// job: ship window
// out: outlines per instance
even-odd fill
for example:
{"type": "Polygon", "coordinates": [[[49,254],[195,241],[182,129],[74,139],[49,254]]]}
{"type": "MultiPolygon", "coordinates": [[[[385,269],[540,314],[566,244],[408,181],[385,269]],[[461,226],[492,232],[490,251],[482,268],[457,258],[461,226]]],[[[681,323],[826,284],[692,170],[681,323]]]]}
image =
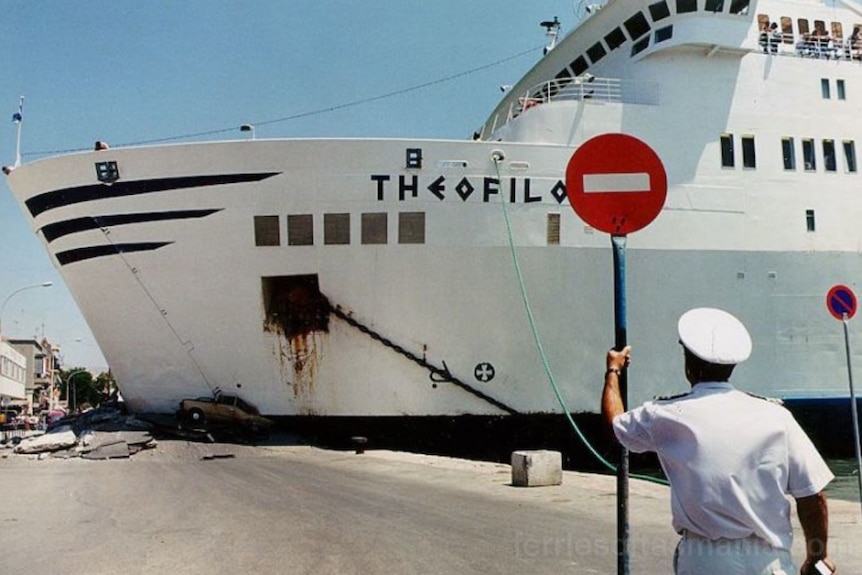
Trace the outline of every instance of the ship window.
{"type": "Polygon", "coordinates": [[[764,43],[764,40],[766,40],[766,35],[763,31],[765,25],[768,27],[770,23],[770,17],[766,14],[761,13],[757,15],[757,27],[760,32],[760,43],[761,47],[764,43]]]}
{"type": "Polygon", "coordinates": [[[656,30],[655,35],[655,43],[665,41],[671,38],[673,34],[673,26],[672,25],[656,30]]]}
{"type": "Polygon", "coordinates": [[[676,10],[677,14],[696,12],[697,10],[697,0],[677,0],[676,5],[677,5],[676,10]]]}
{"type": "Polygon", "coordinates": [[[558,73],[555,77],[555,79],[562,81],[561,82],[572,78],[572,76],[568,68],[564,68],[563,70],[558,73]]]}
{"type": "Polygon", "coordinates": [[[632,39],[637,39],[649,32],[650,28],[649,23],[643,13],[639,11],[633,16],[624,22],[624,25],[629,34],[632,39]]]}
{"type": "Polygon", "coordinates": [[[705,10],[709,12],[722,12],[723,10],[724,4],[723,0],[706,0],[705,10]]]}
{"type": "Polygon", "coordinates": [[[810,32],[809,24],[808,20],[800,17],[797,21],[797,26],[800,37],[810,32]]]}
{"type": "Polygon", "coordinates": [[[815,232],[816,230],[815,214],[814,210],[810,209],[806,211],[806,227],[808,232],[815,232]]]}
{"type": "Polygon", "coordinates": [[[661,20],[670,16],[670,11],[666,1],[662,0],[662,1],[650,5],[649,8],[650,14],[654,22],[661,20]]]}
{"type": "Polygon", "coordinates": [[[588,69],[589,65],[584,57],[585,56],[580,56],[570,63],[570,67],[575,76],[579,76],[585,72],[588,69]]]}
{"type": "Polygon", "coordinates": [[[599,42],[597,42],[587,50],[587,54],[589,57],[590,61],[594,64],[600,60],[606,55],[606,51],[603,45],[599,42]]]}
{"type": "Polygon", "coordinates": [[[423,244],[425,241],[425,212],[401,212],[399,215],[398,244],[423,244]]]}
{"type": "Polygon", "coordinates": [[[254,224],[255,246],[276,246],[280,245],[279,217],[276,215],[271,216],[254,216],[254,224]]]}
{"type": "Polygon", "coordinates": [[[823,140],[822,145],[825,170],[829,172],[835,172],[837,169],[836,153],[834,140],[828,139],[827,140],[823,140]]]}
{"type": "Polygon", "coordinates": [[[750,0],[732,0],[730,7],[730,13],[743,15],[748,13],[749,6],[750,4],[750,0]]]}
{"type": "Polygon", "coordinates": [[[348,245],[350,242],[350,213],[326,213],[324,216],[324,245],[348,245]]]}
{"type": "Polygon", "coordinates": [[[780,25],[782,33],[782,39],[783,43],[788,44],[793,44],[794,38],[792,20],[790,17],[785,16],[780,18],[780,25]]]}
{"type": "Polygon", "coordinates": [[[857,166],[855,154],[855,144],[853,140],[843,141],[842,145],[844,152],[846,172],[853,173],[857,172],[857,166]]]}
{"type": "Polygon", "coordinates": [[[313,245],[313,216],[310,214],[299,214],[297,215],[288,215],[287,222],[288,246],[302,246],[313,245]]]}
{"type": "Polygon", "coordinates": [[[361,217],[361,244],[386,244],[388,240],[387,229],[387,213],[363,213],[361,217]]]}
{"type": "Polygon", "coordinates": [[[743,168],[756,168],[755,140],[753,136],[742,136],[741,139],[743,159],[743,168]]]}
{"type": "Polygon", "coordinates": [[[613,50],[617,48],[626,42],[626,36],[618,26],[612,31],[604,37],[605,42],[606,42],[611,50],[613,50]]]}
{"type": "Polygon", "coordinates": [[[838,100],[845,100],[846,98],[845,82],[843,79],[839,79],[836,81],[837,97],[838,100]]]}
{"type": "Polygon", "coordinates": [[[831,96],[830,91],[830,84],[828,79],[824,78],[821,81],[821,91],[823,99],[830,99],[831,96]]]}
{"type": "Polygon", "coordinates": [[[651,37],[647,36],[635,43],[632,48],[631,55],[632,57],[639,53],[646,49],[649,45],[650,38],[651,37]]]}
{"type": "Polygon", "coordinates": [[[796,170],[795,147],[794,138],[786,137],[788,138],[782,138],[782,152],[784,165],[784,169],[789,170],[796,170]]]}
{"type": "Polygon", "coordinates": [[[803,151],[804,169],[807,171],[814,171],[816,168],[814,140],[810,139],[804,139],[802,142],[803,151]]]}
{"type": "Polygon", "coordinates": [[[560,213],[547,213],[547,223],[546,236],[548,245],[560,245],[560,225],[561,217],[560,213]]]}
{"type": "Polygon", "coordinates": [[[826,32],[826,25],[824,21],[820,20],[814,20],[814,31],[815,35],[820,36],[829,36],[826,32]]]}
{"type": "MultiPolygon", "coordinates": [[[[841,22],[831,22],[831,35],[833,39],[839,39],[837,40],[843,39],[843,30],[841,22]]],[[[836,45],[837,47],[837,42],[836,45]]]]}
{"type": "Polygon", "coordinates": [[[730,134],[723,134],[720,139],[721,147],[721,163],[722,167],[734,167],[734,147],[733,136],[730,134]]]}

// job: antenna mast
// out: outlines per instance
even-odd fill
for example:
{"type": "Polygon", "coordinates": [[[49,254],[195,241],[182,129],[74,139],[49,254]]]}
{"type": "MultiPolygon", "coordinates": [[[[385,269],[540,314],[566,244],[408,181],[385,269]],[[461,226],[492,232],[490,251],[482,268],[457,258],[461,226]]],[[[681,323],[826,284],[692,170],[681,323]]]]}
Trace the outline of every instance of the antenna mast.
{"type": "Polygon", "coordinates": [[[546,29],[546,35],[549,39],[549,43],[544,49],[544,54],[548,53],[555,47],[558,37],[561,25],[556,15],[552,21],[544,21],[539,24],[546,29]]]}

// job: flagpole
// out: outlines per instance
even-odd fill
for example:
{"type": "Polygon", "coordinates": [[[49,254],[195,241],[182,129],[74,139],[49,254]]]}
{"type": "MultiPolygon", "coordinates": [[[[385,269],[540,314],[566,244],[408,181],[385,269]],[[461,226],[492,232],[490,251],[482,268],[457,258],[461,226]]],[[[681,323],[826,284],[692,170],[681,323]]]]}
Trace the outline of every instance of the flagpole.
{"type": "Polygon", "coordinates": [[[16,156],[14,165],[15,169],[21,165],[21,138],[23,119],[23,110],[24,96],[21,96],[19,103],[19,110],[17,114],[13,116],[17,126],[16,156]]]}

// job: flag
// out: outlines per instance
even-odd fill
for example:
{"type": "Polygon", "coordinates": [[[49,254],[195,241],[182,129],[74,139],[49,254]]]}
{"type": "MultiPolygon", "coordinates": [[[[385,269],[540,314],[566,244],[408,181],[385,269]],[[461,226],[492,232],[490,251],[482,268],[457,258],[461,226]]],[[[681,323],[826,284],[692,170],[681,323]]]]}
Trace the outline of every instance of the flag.
{"type": "Polygon", "coordinates": [[[19,107],[18,112],[14,113],[11,120],[15,123],[21,123],[23,120],[23,96],[19,103],[19,107]]]}

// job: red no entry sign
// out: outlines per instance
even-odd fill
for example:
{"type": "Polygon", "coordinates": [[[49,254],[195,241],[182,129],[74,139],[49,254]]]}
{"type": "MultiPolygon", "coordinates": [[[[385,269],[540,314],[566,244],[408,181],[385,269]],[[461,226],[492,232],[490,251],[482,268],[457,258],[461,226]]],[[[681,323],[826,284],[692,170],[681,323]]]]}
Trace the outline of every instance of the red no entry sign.
{"type": "Polygon", "coordinates": [[[838,320],[849,319],[855,315],[857,308],[857,300],[855,294],[849,287],[842,285],[836,285],[829,290],[826,300],[827,307],[830,313],[838,320]]]}
{"type": "Polygon", "coordinates": [[[575,212],[590,226],[613,235],[625,235],[643,228],[655,219],[663,207],[667,191],[667,176],[661,160],[653,149],[639,139],[626,134],[613,133],[597,136],[583,143],[570,158],[566,172],[566,183],[568,198],[575,212]]]}

